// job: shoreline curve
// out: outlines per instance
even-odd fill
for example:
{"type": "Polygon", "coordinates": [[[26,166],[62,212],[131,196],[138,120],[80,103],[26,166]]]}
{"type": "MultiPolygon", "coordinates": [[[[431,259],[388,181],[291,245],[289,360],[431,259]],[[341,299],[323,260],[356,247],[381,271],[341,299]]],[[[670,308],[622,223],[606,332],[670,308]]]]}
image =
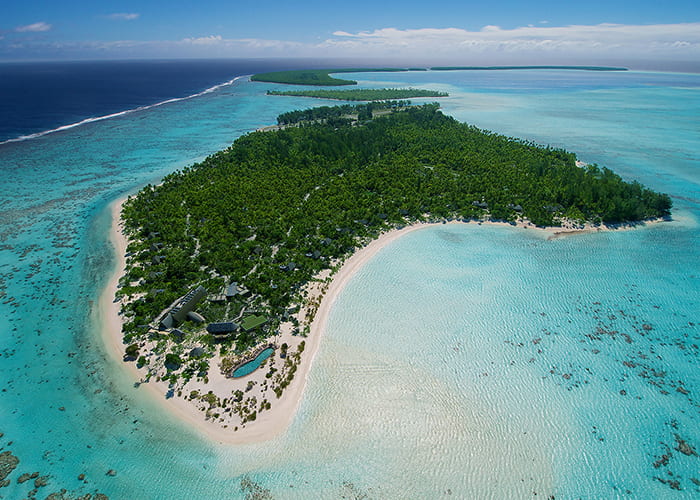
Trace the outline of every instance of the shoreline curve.
{"type": "MultiPolygon", "coordinates": [[[[330,284],[326,287],[321,286],[310,292],[306,304],[320,300],[308,337],[304,338],[305,348],[294,377],[279,399],[275,400],[270,410],[260,413],[257,419],[248,426],[235,430],[204,418],[201,410],[185,398],[176,396],[166,397],[170,387],[163,381],[143,381],[141,372],[133,362],[123,362],[122,323],[120,312],[121,301],[116,299],[119,281],[124,274],[126,259],[125,255],[128,242],[122,230],[121,208],[127,197],[121,197],[108,206],[111,216],[110,242],[114,249],[115,264],[110,279],[100,295],[97,319],[103,343],[108,355],[120,365],[134,380],[135,386],[144,387],[166,412],[212,443],[228,445],[252,444],[271,440],[283,434],[289,427],[301,404],[311,369],[327,326],[328,318],[338,296],[355,274],[381,250],[399,238],[417,230],[448,224],[478,224],[517,227],[523,230],[533,229],[550,240],[556,238],[599,231],[612,231],[632,228],[662,221],[657,219],[620,227],[594,226],[590,225],[540,228],[526,223],[511,224],[503,222],[485,221],[462,221],[417,223],[385,232],[345,260],[331,277],[330,284]]],[[[211,384],[193,383],[191,387],[203,388],[220,387],[231,380],[218,373],[217,358],[213,358],[210,372],[211,384]]],[[[278,344],[285,333],[275,337],[278,344]]],[[[272,336],[266,342],[274,341],[272,336]]]]}
{"type": "Polygon", "coordinates": [[[151,104],[144,105],[105,115],[94,117],[88,117],[72,124],[62,125],[55,128],[7,139],[0,141],[0,146],[7,144],[26,141],[39,138],[51,134],[64,131],[94,122],[102,121],[158,107],[176,102],[184,101],[202,96],[234,83],[239,79],[248,77],[251,75],[239,75],[228,81],[215,85],[197,93],[188,96],[171,98],[151,104]]]}

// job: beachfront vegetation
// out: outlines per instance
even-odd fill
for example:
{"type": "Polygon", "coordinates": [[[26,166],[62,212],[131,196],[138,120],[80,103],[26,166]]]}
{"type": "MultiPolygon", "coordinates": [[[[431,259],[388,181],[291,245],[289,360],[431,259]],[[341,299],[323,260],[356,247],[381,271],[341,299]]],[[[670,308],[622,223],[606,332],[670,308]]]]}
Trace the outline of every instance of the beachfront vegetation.
{"type": "MultiPolygon", "coordinates": [[[[495,219],[512,222],[524,217],[538,225],[556,225],[563,218],[600,223],[631,222],[669,214],[670,198],[647,189],[636,182],[626,182],[607,168],[595,166],[576,167],[574,154],[477,129],[442,114],[437,104],[419,106],[389,105],[342,106],[341,111],[299,112],[295,124],[273,132],[254,132],[237,139],[232,146],[163,179],[162,186],[147,186],[124,204],[122,215],[130,242],[126,273],[119,295],[133,298],[123,304],[125,343],[130,344],[149,334],[147,326],[171,303],[197,284],[215,293],[232,280],[244,284],[251,293],[240,307],[270,319],[265,327],[245,333],[241,345],[252,346],[273,333],[292,307],[303,302],[303,286],[325,269],[334,269],[342,260],[386,230],[418,221],[495,219]]],[[[181,358],[169,357],[173,367],[186,362],[181,358]]],[[[202,335],[212,348],[219,344],[209,336],[202,335]]]]}
{"type": "Polygon", "coordinates": [[[387,88],[381,89],[362,89],[332,90],[322,89],[314,90],[280,91],[268,90],[267,95],[284,96],[311,97],[317,98],[353,101],[380,101],[400,99],[436,97],[448,97],[447,93],[431,90],[407,88],[409,89],[387,88]]]}

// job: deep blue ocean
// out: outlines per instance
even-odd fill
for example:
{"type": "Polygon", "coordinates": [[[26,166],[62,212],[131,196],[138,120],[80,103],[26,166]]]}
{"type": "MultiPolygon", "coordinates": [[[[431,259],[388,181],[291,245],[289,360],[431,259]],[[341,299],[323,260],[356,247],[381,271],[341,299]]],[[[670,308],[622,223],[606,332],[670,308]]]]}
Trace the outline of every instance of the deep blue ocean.
{"type": "Polygon", "coordinates": [[[205,91],[239,76],[268,71],[319,67],[335,67],[337,62],[310,60],[199,60],[103,61],[0,63],[0,142],[72,125],[85,120],[103,117],[173,99],[185,98],[205,91]]]}
{"type": "MultiPolygon", "coordinates": [[[[135,111],[23,140],[0,143],[0,172],[6,184],[0,195],[0,454],[10,451],[21,460],[0,491],[0,498],[26,498],[35,482],[17,482],[23,472],[49,476],[37,499],[64,488],[74,496],[100,491],[113,499],[251,498],[241,479],[255,481],[261,498],[558,498],[691,499],[700,496],[700,133],[700,75],[675,73],[542,71],[367,73],[348,75],[368,87],[406,86],[445,90],[451,96],[440,101],[444,112],[475,126],[574,151],[582,161],[600,164],[673,197],[673,221],[625,231],[592,233],[550,240],[541,232],[483,225],[438,226],[412,232],[384,249],[352,279],[334,305],[298,413],[287,432],[269,442],[242,446],[214,446],[163,411],[107,351],[100,336],[97,300],[116,264],[108,239],[109,203],[229,145],[237,137],[271,123],[283,112],[326,103],[315,99],[267,96],[265,91],[283,87],[233,78],[253,72],[257,63],[201,62],[202,75],[182,74],[178,83],[170,81],[191,62],[175,63],[153,76],[145,63],[121,63],[0,65],[0,70],[25,79],[13,88],[1,77],[4,137],[9,140],[128,110],[135,111]],[[97,66],[115,78],[108,88],[75,81],[99,106],[76,99],[66,67],[94,74],[97,66]],[[32,101],[25,89],[50,89],[53,84],[78,104],[48,100],[28,119],[16,103],[32,101]]],[[[314,63],[287,61],[279,69],[314,63]]],[[[278,63],[260,61],[261,70],[278,63]]]]}

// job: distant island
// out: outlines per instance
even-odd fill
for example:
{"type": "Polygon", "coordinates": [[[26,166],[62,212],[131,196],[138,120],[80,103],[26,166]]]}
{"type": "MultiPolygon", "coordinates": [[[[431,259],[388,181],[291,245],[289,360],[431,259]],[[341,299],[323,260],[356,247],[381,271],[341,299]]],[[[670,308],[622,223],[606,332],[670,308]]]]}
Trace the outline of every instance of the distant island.
{"type": "Polygon", "coordinates": [[[436,71],[470,70],[545,70],[566,70],[589,71],[628,71],[628,68],[620,67],[590,66],[574,66],[536,65],[534,66],[456,66],[434,67],[430,68],[431,70],[436,71]]]}
{"type": "Polygon", "coordinates": [[[311,328],[327,291],[338,284],[338,272],[362,248],[401,229],[423,223],[490,221],[528,226],[561,226],[580,230],[586,225],[629,223],[668,216],[672,200],[635,182],[626,182],[607,168],[594,165],[577,166],[575,154],[484,131],[441,114],[438,104],[415,106],[399,101],[352,106],[326,107],[287,113],[278,119],[279,130],[250,133],[202,162],[169,175],[157,186],[150,185],[125,201],[121,212],[125,271],[116,291],[125,361],[136,366],[142,382],[155,382],[168,399],[189,408],[211,427],[231,430],[234,443],[263,439],[283,429],[295,411],[320,333],[311,328]]]}
{"type": "Polygon", "coordinates": [[[254,74],[250,79],[254,81],[295,85],[330,86],[356,85],[358,83],[353,80],[340,79],[330,76],[330,73],[385,72],[421,71],[418,69],[392,68],[345,68],[343,69],[330,69],[300,70],[282,71],[254,74]]]}
{"type": "MultiPolygon", "coordinates": [[[[427,71],[427,68],[341,68],[335,69],[293,70],[262,73],[252,75],[250,79],[254,81],[295,85],[324,86],[335,86],[356,85],[358,81],[336,78],[330,74],[373,72],[392,72],[427,71]]],[[[568,70],[591,71],[627,71],[627,68],[619,67],[587,66],[447,66],[443,67],[430,67],[431,71],[480,70],[568,70]]]]}
{"type": "Polygon", "coordinates": [[[353,101],[375,101],[398,100],[414,98],[425,98],[448,97],[448,93],[437,91],[422,89],[414,89],[385,88],[381,89],[365,89],[331,90],[324,89],[312,90],[302,90],[282,91],[268,90],[266,95],[284,96],[311,97],[325,99],[353,101]]]}

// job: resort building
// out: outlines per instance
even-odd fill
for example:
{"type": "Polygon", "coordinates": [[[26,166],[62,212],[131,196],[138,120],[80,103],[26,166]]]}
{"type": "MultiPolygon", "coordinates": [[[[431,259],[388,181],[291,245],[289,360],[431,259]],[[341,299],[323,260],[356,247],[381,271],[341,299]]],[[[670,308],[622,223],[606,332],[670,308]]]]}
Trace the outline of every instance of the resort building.
{"type": "Polygon", "coordinates": [[[230,334],[238,330],[238,325],[233,322],[221,322],[219,323],[212,323],[208,325],[206,329],[208,333],[217,336],[225,336],[230,334]]]}
{"type": "Polygon", "coordinates": [[[217,303],[225,303],[227,300],[227,296],[223,294],[217,294],[219,295],[214,295],[209,297],[208,299],[210,302],[217,303]]]}
{"type": "Polygon", "coordinates": [[[200,324],[206,322],[206,319],[200,314],[195,311],[189,311],[186,316],[186,319],[194,322],[200,324]]]}
{"type": "MultiPolygon", "coordinates": [[[[193,312],[196,305],[207,295],[207,290],[200,285],[190,291],[184,296],[169,310],[163,315],[160,321],[160,327],[164,329],[173,328],[188,319],[188,313],[193,312]]],[[[199,314],[196,318],[193,314],[192,317],[198,319],[203,319],[199,314]]]]}
{"type": "Polygon", "coordinates": [[[244,286],[236,282],[232,282],[226,289],[225,293],[226,299],[230,300],[237,296],[241,297],[245,297],[249,295],[250,291],[244,286]]]}
{"type": "Polygon", "coordinates": [[[239,294],[238,286],[237,282],[233,282],[227,287],[225,295],[227,299],[231,299],[237,295],[239,294]]]}

